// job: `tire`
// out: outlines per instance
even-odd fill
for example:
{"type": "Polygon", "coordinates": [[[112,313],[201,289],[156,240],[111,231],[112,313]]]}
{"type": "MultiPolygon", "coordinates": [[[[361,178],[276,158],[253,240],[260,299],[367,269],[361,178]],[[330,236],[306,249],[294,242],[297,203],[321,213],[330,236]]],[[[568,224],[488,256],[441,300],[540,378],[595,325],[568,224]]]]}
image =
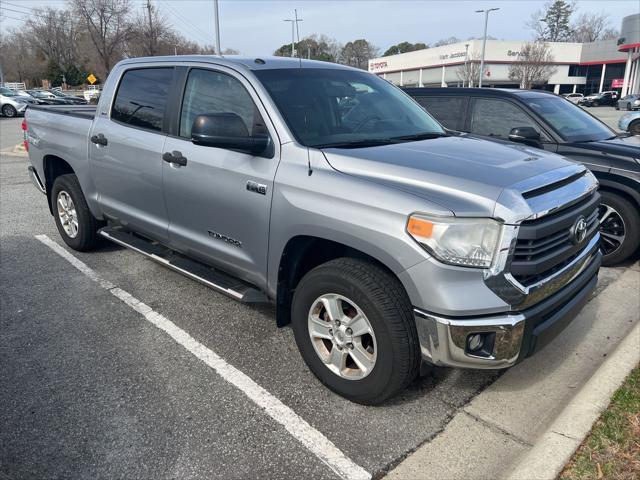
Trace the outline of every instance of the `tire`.
{"type": "Polygon", "coordinates": [[[636,250],[640,243],[640,214],[635,206],[627,199],[615,193],[608,191],[601,191],[602,200],[599,215],[600,220],[601,246],[604,255],[603,260],[603,266],[613,266],[629,258],[636,250]],[[620,241],[612,235],[618,236],[622,233],[625,237],[615,250],[615,243],[620,241]],[[614,210],[608,212],[607,217],[602,218],[609,209],[614,210]]]}
{"type": "Polygon", "coordinates": [[[631,122],[628,127],[628,132],[633,135],[640,135],[640,120],[636,120],[632,122],[631,122]]]}
{"type": "Polygon", "coordinates": [[[64,242],[71,248],[78,251],[86,251],[94,249],[99,239],[97,231],[101,224],[92,214],[89,209],[77,178],[74,174],[64,174],[55,179],[51,192],[51,202],[56,226],[64,242]],[[67,221],[63,226],[63,218],[71,220],[75,217],[76,228],[72,228],[73,221],[67,221]]]}
{"type": "Polygon", "coordinates": [[[369,405],[379,404],[403,390],[418,374],[420,362],[420,349],[410,301],[398,279],[377,265],[363,260],[344,257],[327,262],[309,271],[300,281],[293,296],[292,307],[292,325],[297,345],[306,364],[321,382],[336,393],[354,402],[369,405]],[[336,306],[341,307],[343,322],[339,328],[331,320],[321,327],[329,332],[330,339],[311,339],[310,319],[318,305],[317,315],[329,320],[327,311],[320,300],[332,297],[340,297],[336,306]],[[347,375],[335,373],[320,356],[320,351],[346,354],[347,375]],[[364,344],[374,356],[373,365],[366,373],[355,362],[351,352],[357,353],[364,344]],[[355,323],[348,323],[359,308],[373,333],[357,337],[355,323]],[[339,348],[339,331],[347,325],[354,325],[353,342],[339,348]],[[336,329],[334,333],[326,329],[327,325],[336,329]]]}
{"type": "Polygon", "coordinates": [[[3,106],[2,107],[2,113],[5,117],[12,118],[17,116],[17,110],[11,105],[7,104],[3,106]]]}
{"type": "Polygon", "coordinates": [[[599,105],[599,102],[595,101],[591,104],[591,106],[596,107],[600,106],[599,105]]]}
{"type": "Polygon", "coordinates": [[[615,110],[620,110],[620,107],[618,103],[616,103],[615,106],[615,110]]]}
{"type": "Polygon", "coordinates": [[[626,110],[628,111],[632,111],[632,106],[630,102],[629,103],[628,101],[626,110]]]}

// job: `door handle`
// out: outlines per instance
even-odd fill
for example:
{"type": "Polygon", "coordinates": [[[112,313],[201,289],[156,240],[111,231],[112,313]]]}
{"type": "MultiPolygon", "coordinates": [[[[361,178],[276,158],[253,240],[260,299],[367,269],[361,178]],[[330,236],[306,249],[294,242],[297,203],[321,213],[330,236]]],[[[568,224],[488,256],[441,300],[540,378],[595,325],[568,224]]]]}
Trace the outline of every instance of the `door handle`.
{"type": "Polygon", "coordinates": [[[187,158],[183,156],[181,152],[177,151],[171,152],[165,152],[162,157],[164,161],[169,163],[174,164],[181,166],[186,166],[187,162],[187,158]]]}
{"type": "Polygon", "coordinates": [[[107,146],[108,142],[106,138],[101,132],[100,134],[94,135],[90,138],[91,142],[97,145],[107,146]]]}

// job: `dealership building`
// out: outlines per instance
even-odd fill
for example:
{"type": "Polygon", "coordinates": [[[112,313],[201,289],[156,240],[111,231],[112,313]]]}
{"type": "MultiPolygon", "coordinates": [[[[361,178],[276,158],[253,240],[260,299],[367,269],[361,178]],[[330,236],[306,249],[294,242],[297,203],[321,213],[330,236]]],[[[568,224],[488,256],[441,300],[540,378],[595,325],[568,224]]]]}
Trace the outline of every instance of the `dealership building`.
{"type": "MultiPolygon", "coordinates": [[[[548,42],[556,70],[544,85],[535,86],[561,94],[575,92],[587,94],[601,91],[616,90],[622,95],[640,92],[640,13],[623,18],[620,36],[617,40],[607,40],[589,43],[548,42]]],[[[408,87],[450,87],[463,86],[466,72],[473,71],[472,64],[479,64],[482,48],[482,39],[477,39],[448,45],[378,58],[369,61],[369,71],[376,74],[397,85],[408,87]]],[[[486,44],[483,86],[519,88],[518,81],[509,78],[509,67],[519,61],[520,51],[526,42],[517,41],[487,40],[486,44]]],[[[476,78],[472,85],[478,84],[476,78]]],[[[479,73],[479,66],[474,70],[479,73]]]]}

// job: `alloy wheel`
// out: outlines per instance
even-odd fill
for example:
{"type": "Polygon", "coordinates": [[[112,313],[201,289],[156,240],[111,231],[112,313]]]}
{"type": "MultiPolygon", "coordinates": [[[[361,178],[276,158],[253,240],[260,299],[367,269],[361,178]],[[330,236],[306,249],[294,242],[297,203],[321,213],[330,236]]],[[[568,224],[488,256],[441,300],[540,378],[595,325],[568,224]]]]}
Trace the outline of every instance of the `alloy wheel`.
{"type": "Polygon", "coordinates": [[[60,222],[66,234],[71,238],[75,238],[78,233],[78,217],[74,203],[70,195],[66,191],[62,190],[58,193],[57,200],[57,211],[60,222]]]}
{"type": "Polygon", "coordinates": [[[625,238],[625,224],[619,212],[609,205],[601,204],[599,208],[599,215],[601,242],[600,243],[604,255],[609,255],[617,251],[623,245],[625,238]]]}
{"type": "Polygon", "coordinates": [[[310,338],[315,351],[326,367],[339,377],[350,380],[359,380],[369,375],[375,366],[377,355],[377,346],[374,331],[368,319],[361,309],[352,300],[337,294],[326,294],[317,298],[313,303],[308,315],[308,329],[310,338]]]}

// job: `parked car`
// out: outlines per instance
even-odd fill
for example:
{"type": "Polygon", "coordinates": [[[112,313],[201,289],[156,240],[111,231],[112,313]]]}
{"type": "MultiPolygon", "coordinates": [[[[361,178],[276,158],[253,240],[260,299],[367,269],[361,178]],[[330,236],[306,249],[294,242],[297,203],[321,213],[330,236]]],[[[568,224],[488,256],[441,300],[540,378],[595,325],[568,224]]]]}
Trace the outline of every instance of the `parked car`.
{"type": "Polygon", "coordinates": [[[630,110],[640,109],[640,94],[632,94],[624,97],[617,101],[616,106],[615,105],[616,110],[625,110],[632,111],[630,110]]]}
{"type": "Polygon", "coordinates": [[[631,112],[621,116],[618,123],[619,130],[625,131],[631,134],[636,136],[640,135],[640,112],[631,112]]]}
{"type": "Polygon", "coordinates": [[[569,93],[567,94],[563,94],[562,96],[571,102],[575,104],[576,104],[585,97],[582,93],[569,93]]]}
{"type": "Polygon", "coordinates": [[[12,90],[4,87],[0,87],[0,111],[4,117],[13,117],[24,114],[25,111],[29,105],[35,105],[37,102],[32,97],[19,95],[12,90]]]}
{"type": "Polygon", "coordinates": [[[83,94],[84,98],[87,102],[92,104],[96,104],[99,99],[101,92],[100,85],[89,85],[83,94]]]}
{"type": "Polygon", "coordinates": [[[67,102],[72,104],[83,105],[89,103],[84,99],[76,96],[64,94],[63,92],[56,90],[49,90],[48,92],[55,96],[56,98],[60,98],[66,100],[67,102]]]}
{"type": "Polygon", "coordinates": [[[108,77],[97,110],[90,106],[40,106],[27,111],[26,124],[32,182],[46,195],[60,235],[70,248],[82,251],[95,248],[99,235],[128,247],[236,299],[251,302],[274,301],[278,326],[291,322],[298,347],[309,368],[328,387],[355,402],[378,404],[404,388],[418,373],[422,361],[443,366],[478,368],[507,368],[534,353],[566,326],[592,295],[601,261],[597,216],[600,198],[595,177],[583,166],[538,149],[450,135],[418,105],[387,81],[367,72],[335,64],[284,58],[182,56],[129,59],[117,64],[108,77]]]}
{"type": "Polygon", "coordinates": [[[52,94],[48,92],[40,90],[28,90],[27,93],[37,100],[40,104],[55,105],[67,105],[72,103],[64,99],[59,98],[52,94]]]}
{"type": "Polygon", "coordinates": [[[583,106],[592,107],[596,107],[606,105],[615,105],[619,97],[618,93],[615,91],[606,91],[592,94],[585,97],[578,101],[578,105],[583,106]]]}
{"type": "Polygon", "coordinates": [[[640,243],[640,163],[640,143],[637,138],[621,138],[610,128],[584,110],[569,103],[548,92],[504,89],[432,88],[405,90],[447,128],[499,141],[515,142],[560,154],[591,169],[600,182],[603,204],[600,213],[602,244],[605,265],[614,265],[630,257],[637,249],[640,243]]]}

